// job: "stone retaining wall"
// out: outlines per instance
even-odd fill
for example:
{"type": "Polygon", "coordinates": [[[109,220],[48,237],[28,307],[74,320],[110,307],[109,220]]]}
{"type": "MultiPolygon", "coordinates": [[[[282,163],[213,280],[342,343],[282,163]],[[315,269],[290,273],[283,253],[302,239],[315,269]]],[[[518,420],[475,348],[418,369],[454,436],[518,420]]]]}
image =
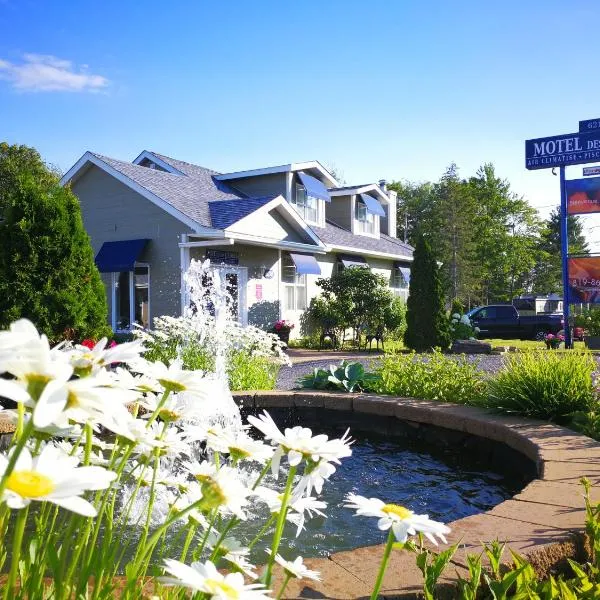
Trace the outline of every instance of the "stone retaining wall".
{"type": "MultiPolygon", "coordinates": [[[[439,586],[437,598],[455,598],[455,573],[467,578],[466,553],[480,553],[481,542],[497,539],[504,542],[513,550],[529,558],[540,576],[544,576],[569,558],[581,558],[583,553],[583,535],[585,513],[580,480],[584,475],[596,486],[600,485],[600,445],[591,439],[547,422],[495,414],[487,410],[459,405],[384,396],[313,392],[258,392],[233,394],[237,402],[250,409],[296,407],[348,411],[365,415],[376,415],[411,423],[432,425],[490,439],[507,445],[535,462],[538,476],[519,493],[485,513],[468,517],[449,523],[452,530],[448,541],[453,543],[461,539],[461,545],[439,586]]],[[[324,598],[347,599],[368,598],[375,581],[383,550],[383,544],[333,554],[327,558],[305,560],[310,567],[322,573],[322,583],[291,582],[286,594],[286,598],[324,598]]],[[[422,587],[422,576],[415,564],[414,556],[398,551],[392,557],[381,593],[388,598],[418,598],[422,587]]],[[[594,501],[600,501],[600,492],[596,491],[594,501]]]]}

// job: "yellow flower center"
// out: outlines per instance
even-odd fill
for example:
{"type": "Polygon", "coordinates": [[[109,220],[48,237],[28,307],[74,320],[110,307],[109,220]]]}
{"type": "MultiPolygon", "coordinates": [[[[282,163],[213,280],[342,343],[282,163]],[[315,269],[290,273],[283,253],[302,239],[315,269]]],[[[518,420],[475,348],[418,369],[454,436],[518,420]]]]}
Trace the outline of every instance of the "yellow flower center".
{"type": "Polygon", "coordinates": [[[167,409],[161,409],[159,412],[159,418],[164,421],[174,421],[178,420],[180,415],[176,411],[167,409]]]}
{"type": "Polygon", "coordinates": [[[24,498],[37,498],[46,496],[52,492],[55,487],[53,482],[49,477],[34,471],[14,471],[8,478],[6,486],[8,490],[12,491],[24,498]]]}
{"type": "Polygon", "coordinates": [[[211,595],[215,595],[219,591],[224,592],[227,598],[236,599],[240,598],[239,591],[230,585],[222,581],[207,579],[205,582],[211,591],[211,595]]]}
{"type": "Polygon", "coordinates": [[[76,394],[75,395],[72,391],[68,391],[67,399],[66,408],[75,408],[79,406],[79,401],[76,394]]]}
{"type": "Polygon", "coordinates": [[[238,447],[232,446],[230,446],[229,449],[232,459],[237,460],[242,460],[247,458],[251,456],[251,454],[246,450],[238,447]]]}
{"type": "Polygon", "coordinates": [[[394,504],[386,504],[382,509],[382,511],[388,514],[398,516],[401,520],[405,520],[411,517],[414,513],[408,509],[402,506],[394,504]]]}
{"type": "Polygon", "coordinates": [[[36,400],[40,397],[45,387],[51,378],[45,375],[40,374],[36,373],[30,373],[25,375],[25,379],[27,382],[27,390],[31,397],[36,400]]]}
{"type": "Polygon", "coordinates": [[[173,392],[178,392],[185,391],[186,387],[181,383],[177,381],[166,379],[158,379],[159,383],[166,389],[164,390],[169,390],[173,392]]]}

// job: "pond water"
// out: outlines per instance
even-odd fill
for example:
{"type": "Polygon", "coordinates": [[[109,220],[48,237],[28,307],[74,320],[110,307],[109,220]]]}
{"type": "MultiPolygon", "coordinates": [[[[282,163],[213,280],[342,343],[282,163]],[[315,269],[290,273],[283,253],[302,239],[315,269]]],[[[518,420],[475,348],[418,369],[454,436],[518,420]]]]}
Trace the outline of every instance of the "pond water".
{"type": "MultiPolygon", "coordinates": [[[[523,487],[526,477],[512,472],[501,474],[491,470],[481,455],[451,445],[442,447],[410,437],[392,438],[369,434],[358,434],[353,449],[353,456],[343,460],[337,471],[324,486],[322,499],[328,502],[327,518],[317,516],[307,521],[306,528],[299,537],[295,537],[295,526],[287,525],[285,545],[290,549],[289,556],[324,556],[330,553],[384,542],[386,533],[377,529],[377,518],[356,517],[354,511],[344,507],[346,494],[351,492],[368,497],[376,497],[387,503],[400,504],[420,514],[424,513],[437,520],[448,522],[488,510],[518,492],[523,487]]],[[[256,508],[262,524],[267,512],[256,508]]],[[[254,531],[252,519],[244,526],[254,531]]],[[[331,432],[332,437],[340,432],[331,432]]],[[[254,558],[260,562],[260,556],[254,558]]]]}

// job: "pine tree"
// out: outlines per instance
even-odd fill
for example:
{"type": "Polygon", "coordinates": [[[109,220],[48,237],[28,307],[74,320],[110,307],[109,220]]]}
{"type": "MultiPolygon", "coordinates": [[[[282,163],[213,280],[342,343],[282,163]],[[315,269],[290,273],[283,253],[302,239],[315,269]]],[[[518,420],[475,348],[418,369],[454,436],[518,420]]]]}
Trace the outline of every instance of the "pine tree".
{"type": "Polygon", "coordinates": [[[22,146],[13,146],[3,143],[0,147],[0,327],[4,328],[17,318],[28,318],[52,340],[89,337],[96,338],[110,333],[107,323],[107,306],[104,288],[95,264],[89,238],[84,228],[78,201],[70,190],[60,185],[58,174],[49,169],[35,150],[22,146]]]}
{"type": "Polygon", "coordinates": [[[428,241],[421,235],[417,240],[414,252],[406,314],[407,327],[404,337],[404,341],[407,347],[417,351],[425,351],[438,347],[445,349],[449,347],[451,340],[444,305],[444,295],[439,273],[439,268],[428,241]]]}

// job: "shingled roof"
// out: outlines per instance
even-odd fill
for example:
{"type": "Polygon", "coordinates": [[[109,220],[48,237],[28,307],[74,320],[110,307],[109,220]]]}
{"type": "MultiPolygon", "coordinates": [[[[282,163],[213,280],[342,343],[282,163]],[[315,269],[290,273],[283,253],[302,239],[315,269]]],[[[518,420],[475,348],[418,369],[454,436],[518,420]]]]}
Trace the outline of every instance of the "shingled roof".
{"type": "MultiPolygon", "coordinates": [[[[133,164],[93,153],[96,157],[136,183],[170,204],[175,208],[201,225],[208,227],[213,227],[209,207],[209,202],[244,200],[246,197],[213,177],[216,172],[199,166],[193,166],[194,175],[184,176],[133,164]]],[[[180,165],[172,165],[183,171],[180,165]]],[[[167,161],[167,157],[161,156],[160,158],[167,161]]]]}
{"type": "Polygon", "coordinates": [[[319,227],[311,226],[311,228],[324,243],[329,246],[339,246],[349,248],[355,248],[371,252],[397,255],[400,260],[403,255],[411,259],[413,252],[413,247],[397,239],[381,233],[379,238],[371,237],[360,235],[355,235],[351,232],[330,221],[326,221],[326,227],[319,227]]]}
{"type": "MultiPolygon", "coordinates": [[[[273,196],[254,198],[246,195],[223,181],[217,180],[218,172],[210,169],[175,159],[161,154],[147,152],[179,171],[173,174],[162,170],[118,160],[95,153],[89,153],[97,159],[168,204],[187,217],[202,226],[223,230],[277,197],[273,196]]],[[[339,247],[397,256],[400,261],[403,257],[412,258],[413,249],[411,246],[382,233],[379,238],[357,235],[328,220],[325,227],[308,226],[326,246],[339,247]]],[[[351,189],[363,186],[346,186],[351,189]]]]}

